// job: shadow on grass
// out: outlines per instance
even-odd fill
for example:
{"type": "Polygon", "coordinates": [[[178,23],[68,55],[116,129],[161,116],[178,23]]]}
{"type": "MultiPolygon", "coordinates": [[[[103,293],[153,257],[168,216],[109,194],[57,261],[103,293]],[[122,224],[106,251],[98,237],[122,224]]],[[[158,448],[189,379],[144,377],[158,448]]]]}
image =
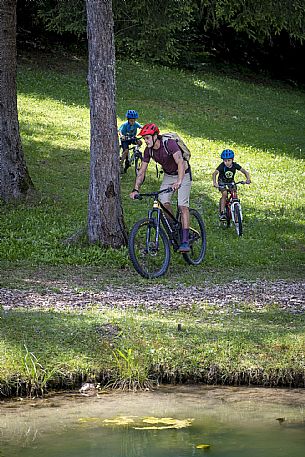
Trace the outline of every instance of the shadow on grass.
{"type": "MultiPolygon", "coordinates": [[[[154,66],[150,68],[141,63],[129,64],[125,62],[117,62],[117,88],[118,114],[123,120],[127,108],[131,106],[140,112],[140,123],[156,121],[162,130],[169,126],[185,135],[221,142],[226,146],[237,145],[244,147],[256,147],[264,151],[269,150],[275,156],[284,154],[300,160],[304,157],[305,143],[302,131],[305,115],[305,96],[304,92],[275,84],[274,86],[251,83],[212,73],[193,73],[154,66]],[[150,101],[146,96],[151,93],[155,94],[150,101]]],[[[69,105],[88,106],[88,92],[85,76],[74,73],[69,75],[49,70],[33,70],[21,67],[19,74],[19,92],[39,98],[51,98],[69,105]]]]}

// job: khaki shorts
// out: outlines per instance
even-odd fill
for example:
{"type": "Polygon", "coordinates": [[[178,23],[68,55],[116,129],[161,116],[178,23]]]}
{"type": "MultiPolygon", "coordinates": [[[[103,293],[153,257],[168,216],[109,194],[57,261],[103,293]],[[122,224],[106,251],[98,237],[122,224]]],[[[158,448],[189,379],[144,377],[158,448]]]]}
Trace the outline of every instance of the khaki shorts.
{"type": "MultiPolygon", "coordinates": [[[[185,173],[181,186],[178,190],[178,206],[182,206],[189,207],[190,194],[191,186],[192,182],[190,178],[190,172],[185,173]]],[[[166,188],[170,187],[177,181],[178,177],[177,175],[169,175],[164,172],[164,177],[161,185],[160,190],[166,189],[166,188]]],[[[165,203],[170,203],[172,198],[173,192],[168,193],[164,193],[159,195],[159,199],[163,205],[165,203]]]]}

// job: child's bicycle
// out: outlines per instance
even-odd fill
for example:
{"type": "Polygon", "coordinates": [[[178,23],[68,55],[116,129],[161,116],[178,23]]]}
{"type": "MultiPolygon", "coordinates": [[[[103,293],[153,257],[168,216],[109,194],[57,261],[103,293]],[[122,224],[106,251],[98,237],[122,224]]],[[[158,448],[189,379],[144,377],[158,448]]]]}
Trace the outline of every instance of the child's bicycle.
{"type": "Polygon", "coordinates": [[[225,219],[220,222],[226,227],[230,227],[231,221],[234,223],[237,235],[242,237],[243,231],[243,226],[242,221],[243,221],[241,204],[237,192],[237,185],[242,184],[248,184],[244,181],[240,181],[235,183],[229,183],[225,185],[226,190],[228,191],[228,195],[226,200],[225,209],[225,219]]]}
{"type": "MultiPolygon", "coordinates": [[[[125,162],[123,166],[123,172],[126,173],[128,169],[134,165],[135,175],[137,176],[138,173],[142,163],[143,157],[142,151],[140,149],[140,145],[136,144],[134,145],[129,147],[128,157],[125,160],[125,162]]],[[[130,139],[136,140],[136,138],[132,138],[130,139]]]]}
{"type": "MultiPolygon", "coordinates": [[[[176,252],[181,244],[182,230],[181,217],[179,209],[175,218],[158,199],[159,194],[165,192],[172,192],[171,187],[162,191],[140,194],[135,198],[153,197],[153,207],[148,212],[148,217],[142,219],[135,223],[130,233],[128,243],[129,255],[134,267],[139,274],[145,278],[156,278],[165,274],[169,266],[171,254],[170,245],[176,252]]],[[[206,250],[206,235],[205,226],[201,216],[198,211],[194,209],[190,209],[190,219],[189,242],[191,248],[189,252],[182,253],[184,260],[191,265],[199,265],[204,258],[206,250]]]]}
{"type": "Polygon", "coordinates": [[[133,145],[129,150],[129,155],[128,159],[127,159],[129,163],[129,167],[130,167],[134,164],[135,175],[137,176],[142,163],[143,157],[142,150],[141,152],[140,147],[137,143],[134,147],[133,145]],[[130,152],[131,150],[131,154],[130,152]]]}

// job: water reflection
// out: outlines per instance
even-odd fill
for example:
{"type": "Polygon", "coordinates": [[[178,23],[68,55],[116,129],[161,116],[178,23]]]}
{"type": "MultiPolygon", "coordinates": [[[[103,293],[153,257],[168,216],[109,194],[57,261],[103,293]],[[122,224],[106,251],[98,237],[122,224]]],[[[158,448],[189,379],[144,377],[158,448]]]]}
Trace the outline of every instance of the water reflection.
{"type": "MultiPolygon", "coordinates": [[[[305,397],[304,390],[201,387],[184,386],[162,388],[154,392],[146,392],[135,394],[123,394],[115,393],[92,398],[84,397],[74,394],[57,396],[43,400],[26,400],[0,404],[0,456],[7,457],[158,457],[184,457],[206,455],[217,457],[303,457],[305,452],[305,397]],[[190,426],[178,429],[138,429],[138,425],[153,427],[153,423],[142,422],[146,416],[158,418],[193,419],[190,426]],[[133,421],[126,425],[116,425],[103,420],[123,416],[131,417],[133,421]],[[198,444],[211,444],[210,449],[197,449],[198,444]]],[[[157,428],[162,422],[154,424],[157,428]]],[[[163,425],[169,424],[163,420],[163,425]]]]}

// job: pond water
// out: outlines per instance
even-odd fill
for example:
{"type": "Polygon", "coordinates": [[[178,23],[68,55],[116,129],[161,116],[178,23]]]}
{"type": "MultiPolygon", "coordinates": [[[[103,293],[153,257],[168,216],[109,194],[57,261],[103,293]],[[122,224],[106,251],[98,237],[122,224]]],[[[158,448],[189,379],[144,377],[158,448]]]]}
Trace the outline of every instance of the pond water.
{"type": "Polygon", "coordinates": [[[84,397],[74,393],[54,396],[43,399],[0,402],[0,457],[180,457],[198,456],[223,457],[305,457],[305,389],[278,389],[182,386],[176,387],[171,386],[160,388],[152,392],[132,393],[120,393],[116,392],[93,397],[84,397]]]}

